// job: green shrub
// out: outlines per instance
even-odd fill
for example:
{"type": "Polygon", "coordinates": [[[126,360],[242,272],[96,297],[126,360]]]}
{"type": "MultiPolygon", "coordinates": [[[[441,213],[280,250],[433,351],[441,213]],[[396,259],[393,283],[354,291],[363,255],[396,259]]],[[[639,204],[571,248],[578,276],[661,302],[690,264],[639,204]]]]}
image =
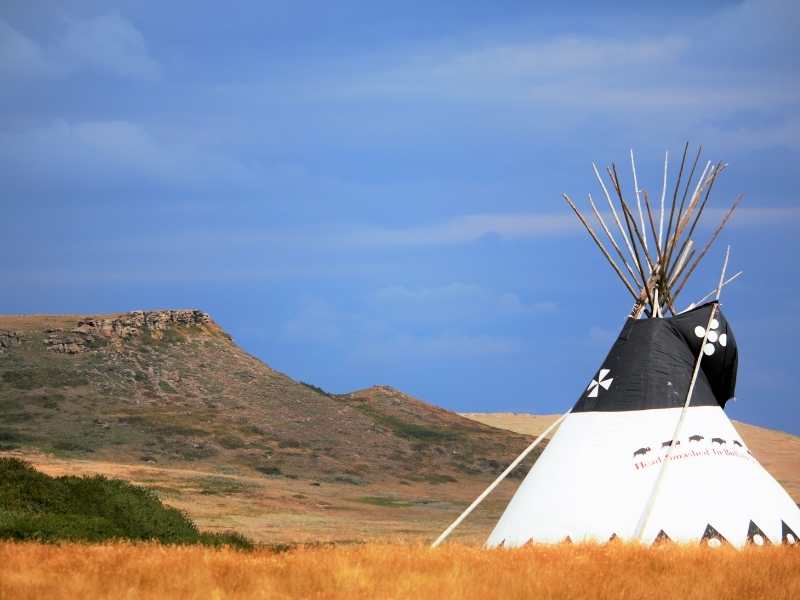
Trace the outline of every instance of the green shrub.
{"type": "Polygon", "coordinates": [[[210,476],[202,478],[196,481],[201,489],[200,493],[204,495],[226,495],[246,492],[247,486],[239,481],[231,478],[210,476]]]}
{"type": "Polygon", "coordinates": [[[397,435],[404,438],[414,440],[419,440],[427,442],[450,442],[458,439],[462,436],[460,432],[415,424],[404,421],[394,416],[385,414],[366,404],[354,405],[356,409],[375,420],[378,423],[390,429],[397,435]]]}
{"type": "Polygon", "coordinates": [[[285,439],[279,441],[278,446],[280,448],[300,448],[304,445],[300,441],[293,439],[285,439]]]}
{"type": "Polygon", "coordinates": [[[0,442],[10,442],[14,443],[19,442],[25,442],[32,441],[30,437],[24,434],[14,430],[4,428],[0,428],[0,442]]]}
{"type": "Polygon", "coordinates": [[[300,384],[306,387],[319,394],[331,398],[335,396],[320,387],[306,382],[300,381],[300,384]]]}
{"type": "Polygon", "coordinates": [[[53,478],[39,472],[22,460],[0,457],[0,539],[33,540],[52,542],[63,540],[96,542],[110,539],[153,540],[165,543],[200,543],[212,545],[229,544],[238,547],[250,547],[249,541],[236,534],[201,534],[194,523],[182,512],[174,508],[164,506],[153,491],[119,480],[109,479],[103,476],[83,477],[66,476],[53,478]]]}
{"type": "Polygon", "coordinates": [[[253,468],[259,472],[266,475],[271,476],[281,475],[283,473],[279,467],[271,465],[258,465],[253,468]]]}
{"type": "Polygon", "coordinates": [[[87,446],[80,441],[72,439],[61,439],[63,440],[58,440],[52,443],[52,448],[57,451],[68,452],[91,452],[94,450],[87,446]]]}
{"type": "Polygon", "coordinates": [[[245,446],[245,442],[240,438],[232,434],[227,434],[222,436],[218,440],[219,444],[224,448],[229,449],[237,449],[241,448],[245,446]]]}

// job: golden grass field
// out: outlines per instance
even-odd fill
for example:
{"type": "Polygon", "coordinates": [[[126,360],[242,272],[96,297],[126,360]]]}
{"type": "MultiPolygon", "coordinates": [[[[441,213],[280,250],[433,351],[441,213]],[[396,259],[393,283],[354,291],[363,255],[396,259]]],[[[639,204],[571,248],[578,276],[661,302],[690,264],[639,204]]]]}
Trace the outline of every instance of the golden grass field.
{"type": "Polygon", "coordinates": [[[626,544],[533,546],[512,550],[488,550],[452,544],[433,551],[424,546],[379,544],[295,549],[287,552],[215,550],[199,547],[166,547],[152,544],[52,545],[4,543],[0,545],[0,600],[29,600],[45,598],[168,598],[191,599],[260,598],[392,599],[583,598],[620,599],[793,599],[800,598],[800,550],[778,546],[740,550],[673,546],[650,548],[626,544]]]}

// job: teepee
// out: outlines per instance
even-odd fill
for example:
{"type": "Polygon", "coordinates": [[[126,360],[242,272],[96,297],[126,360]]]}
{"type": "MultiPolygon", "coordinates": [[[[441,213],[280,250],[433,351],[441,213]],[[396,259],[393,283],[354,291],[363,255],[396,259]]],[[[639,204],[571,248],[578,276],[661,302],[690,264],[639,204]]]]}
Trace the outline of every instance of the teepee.
{"type": "MultiPolygon", "coordinates": [[[[675,301],[739,203],[738,197],[696,257],[692,237],[715,181],[726,165],[707,163],[689,196],[700,150],[682,187],[688,143],[684,150],[669,209],[665,211],[668,159],[667,155],[659,208],[654,212],[647,193],[639,188],[632,151],[633,196],[627,201],[615,166],[607,170],[615,201],[595,165],[594,170],[611,211],[604,216],[589,195],[592,212],[620,263],[613,257],[572,199],[564,197],[636,302],[611,349],[574,406],[550,428],[561,425],[519,487],[489,537],[485,545],[511,547],[536,542],[635,540],[648,544],[669,541],[733,546],[799,543],[800,509],[778,482],[758,463],[724,412],[725,404],[735,394],[738,354],[735,338],[718,302],[722,288],[740,274],[725,280],[729,248],[717,287],[704,299],[680,312],[675,301]]],[[[551,430],[544,432],[433,545],[437,545],[551,430]]]]}

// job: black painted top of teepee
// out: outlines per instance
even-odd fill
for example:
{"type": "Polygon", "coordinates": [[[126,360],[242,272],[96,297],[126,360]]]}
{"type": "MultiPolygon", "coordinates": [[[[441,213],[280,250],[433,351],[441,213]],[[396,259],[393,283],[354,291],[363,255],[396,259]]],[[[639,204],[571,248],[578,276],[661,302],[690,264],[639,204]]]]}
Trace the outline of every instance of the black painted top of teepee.
{"type": "Polygon", "coordinates": [[[734,395],[738,362],[738,353],[734,336],[727,321],[718,307],[706,336],[706,330],[714,301],[669,318],[628,319],[601,367],[574,407],[572,412],[611,411],[622,411],[682,407],[685,402],[693,371],[705,337],[705,349],[690,406],[723,406],[734,395]]]}

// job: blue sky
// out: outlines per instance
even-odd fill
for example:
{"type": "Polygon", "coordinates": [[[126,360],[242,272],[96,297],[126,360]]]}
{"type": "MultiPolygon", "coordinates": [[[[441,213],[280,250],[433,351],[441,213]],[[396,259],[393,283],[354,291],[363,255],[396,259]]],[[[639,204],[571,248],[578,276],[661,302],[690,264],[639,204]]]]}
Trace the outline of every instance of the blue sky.
{"type": "Polygon", "coordinates": [[[627,165],[629,148],[635,148],[641,188],[658,191],[665,149],[676,155],[685,140],[704,145],[706,158],[730,163],[716,188],[702,238],[737,193],[746,194],[744,206],[685,292],[687,302],[714,288],[725,244],[732,244],[731,267],[746,274],[723,292],[724,309],[736,332],[742,355],[737,399],[728,412],[735,418],[800,434],[800,414],[796,411],[800,210],[795,179],[800,149],[799,10],[793,3],[775,1],[597,5],[592,3],[464,2],[395,7],[372,2],[307,3],[242,2],[234,12],[218,3],[4,2],[0,10],[0,240],[0,313],[94,313],[165,307],[198,307],[211,313],[245,349],[291,376],[339,393],[382,382],[450,409],[552,413],[570,407],[599,366],[630,307],[630,299],[562,202],[561,191],[580,199],[600,193],[590,163],[627,165]]]}

